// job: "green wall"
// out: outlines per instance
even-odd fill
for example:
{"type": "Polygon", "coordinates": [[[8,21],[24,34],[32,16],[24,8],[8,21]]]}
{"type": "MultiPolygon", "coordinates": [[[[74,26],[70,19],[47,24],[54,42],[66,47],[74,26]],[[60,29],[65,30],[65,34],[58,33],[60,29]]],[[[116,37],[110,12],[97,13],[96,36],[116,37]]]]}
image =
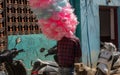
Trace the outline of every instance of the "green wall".
{"type": "Polygon", "coordinates": [[[26,67],[27,68],[31,68],[31,61],[35,61],[38,57],[39,58],[43,60],[53,60],[53,57],[52,56],[48,56],[46,59],[44,56],[47,52],[47,50],[56,44],[56,41],[47,39],[44,35],[40,34],[34,34],[30,35],[14,35],[8,36],[8,49],[14,48],[15,44],[15,39],[19,37],[20,37],[22,41],[18,44],[17,43],[16,48],[20,49],[24,49],[26,51],[24,53],[20,53],[16,58],[17,59],[22,59],[26,67]],[[45,48],[46,49],[42,54],[40,51],[41,48],[45,48]]]}

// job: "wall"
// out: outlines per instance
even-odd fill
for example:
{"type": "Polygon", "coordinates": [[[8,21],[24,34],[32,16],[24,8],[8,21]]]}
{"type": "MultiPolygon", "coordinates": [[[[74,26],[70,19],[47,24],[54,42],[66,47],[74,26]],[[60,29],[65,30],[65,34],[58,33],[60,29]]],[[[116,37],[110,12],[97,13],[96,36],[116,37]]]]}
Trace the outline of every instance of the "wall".
{"type": "Polygon", "coordinates": [[[15,44],[15,39],[19,37],[21,38],[21,42],[20,43],[16,45],[16,48],[20,49],[24,49],[26,51],[24,52],[19,54],[16,58],[17,59],[22,59],[26,67],[27,68],[31,68],[31,61],[35,61],[38,57],[39,58],[43,60],[53,60],[52,56],[48,56],[46,59],[44,55],[47,53],[47,50],[56,44],[56,41],[47,39],[44,35],[40,34],[33,34],[31,35],[12,35],[8,37],[8,49],[10,49],[14,48],[15,44]],[[45,48],[46,49],[44,53],[43,51],[41,54],[40,50],[41,48],[45,48]]]}
{"type": "Polygon", "coordinates": [[[79,18],[81,18],[80,11],[80,0],[69,0],[70,2],[70,3],[74,9],[75,14],[77,17],[77,19],[79,23],[77,26],[75,35],[80,39],[81,39],[81,25],[80,27],[81,23],[81,19],[79,18]]]}
{"type": "Polygon", "coordinates": [[[81,32],[82,48],[83,52],[82,50],[83,56],[82,61],[86,64],[88,64],[90,66],[95,66],[96,64],[97,59],[100,48],[100,26],[99,22],[100,24],[99,19],[99,5],[112,6],[120,6],[120,0],[110,0],[112,1],[111,3],[107,5],[106,2],[106,0],[80,0],[81,14],[81,32]]]}

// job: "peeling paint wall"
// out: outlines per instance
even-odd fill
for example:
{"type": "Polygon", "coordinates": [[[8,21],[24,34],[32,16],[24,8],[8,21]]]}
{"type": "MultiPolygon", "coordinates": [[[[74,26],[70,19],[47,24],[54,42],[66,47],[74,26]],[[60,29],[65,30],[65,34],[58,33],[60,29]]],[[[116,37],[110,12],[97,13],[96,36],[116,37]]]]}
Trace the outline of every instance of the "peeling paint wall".
{"type": "MultiPolygon", "coordinates": [[[[81,34],[82,48],[83,52],[82,50],[83,56],[82,61],[86,64],[90,65],[95,66],[96,64],[97,59],[100,48],[100,29],[99,14],[99,5],[112,6],[120,6],[120,0],[110,0],[112,1],[108,4],[106,4],[106,1],[108,0],[80,0],[81,14],[81,34]]],[[[119,20],[119,25],[120,23],[120,18],[119,20]]],[[[120,33],[120,30],[119,31],[120,33]]]]}

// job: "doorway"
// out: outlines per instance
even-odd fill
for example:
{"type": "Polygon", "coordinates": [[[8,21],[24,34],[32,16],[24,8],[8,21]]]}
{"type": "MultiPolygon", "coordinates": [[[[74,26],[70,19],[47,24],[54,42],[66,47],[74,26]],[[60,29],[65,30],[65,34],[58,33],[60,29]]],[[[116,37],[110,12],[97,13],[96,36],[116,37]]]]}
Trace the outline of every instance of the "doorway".
{"type": "Polygon", "coordinates": [[[115,44],[118,49],[118,24],[117,11],[117,7],[102,6],[100,6],[99,9],[100,23],[100,41],[103,42],[111,42],[115,44]]]}

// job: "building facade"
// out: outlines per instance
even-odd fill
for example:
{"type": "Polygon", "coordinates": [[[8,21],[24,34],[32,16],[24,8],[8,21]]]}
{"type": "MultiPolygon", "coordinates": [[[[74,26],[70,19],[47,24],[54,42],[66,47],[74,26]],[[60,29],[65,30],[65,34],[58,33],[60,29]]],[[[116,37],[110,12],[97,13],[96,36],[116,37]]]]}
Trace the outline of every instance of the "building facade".
{"type": "Polygon", "coordinates": [[[82,55],[83,60],[82,61],[86,64],[90,65],[91,66],[95,66],[97,61],[98,56],[100,49],[100,42],[111,42],[115,44],[118,50],[119,50],[120,46],[120,0],[80,0],[80,4],[81,18],[80,17],[81,22],[80,24],[81,30],[80,28],[81,35],[81,39],[82,49],[83,57],[82,55]]]}
{"type": "Polygon", "coordinates": [[[33,13],[29,7],[29,1],[27,0],[0,0],[0,50],[3,50],[7,48],[8,40],[7,40],[9,35],[24,35],[33,34],[37,34],[41,33],[41,32],[38,27],[37,22],[36,16],[33,13]]]}
{"type": "Polygon", "coordinates": [[[36,17],[31,10],[29,6],[29,0],[0,0],[1,6],[2,6],[1,9],[2,9],[1,12],[2,16],[1,19],[2,19],[1,26],[2,24],[1,30],[2,28],[5,30],[0,32],[5,33],[1,35],[5,38],[0,37],[2,40],[1,44],[3,45],[1,47],[0,45],[0,50],[11,49],[15,47],[18,49],[24,49],[25,51],[25,53],[22,53],[17,56],[16,59],[22,59],[24,63],[27,68],[31,68],[32,67],[31,65],[31,61],[33,61],[37,59],[37,58],[41,58],[43,60],[53,60],[52,56],[45,58],[45,56],[44,56],[47,52],[48,49],[55,45],[56,41],[47,39],[42,33],[38,26],[36,17]],[[20,43],[16,45],[15,40],[18,38],[22,39],[20,43]],[[45,52],[40,52],[41,47],[42,48],[45,48],[45,52]]]}

